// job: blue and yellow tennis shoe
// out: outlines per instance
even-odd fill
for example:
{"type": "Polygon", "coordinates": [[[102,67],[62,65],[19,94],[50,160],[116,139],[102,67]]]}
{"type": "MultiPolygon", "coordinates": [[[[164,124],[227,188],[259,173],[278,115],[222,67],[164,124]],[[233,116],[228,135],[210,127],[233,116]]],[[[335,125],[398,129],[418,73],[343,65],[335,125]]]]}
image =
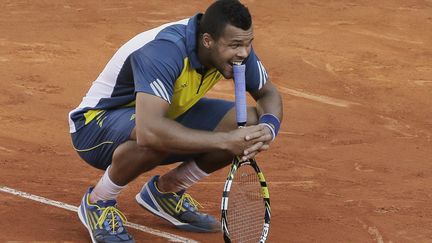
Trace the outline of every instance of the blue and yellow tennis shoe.
{"type": "Polygon", "coordinates": [[[183,190],[176,193],[166,193],[160,192],[156,186],[159,176],[155,176],[145,184],[140,193],[136,194],[136,199],[139,204],[147,210],[156,215],[168,221],[173,224],[178,228],[184,230],[198,232],[219,232],[221,227],[219,222],[213,216],[199,212],[198,209],[199,203],[183,190]]]}
{"type": "Polygon", "coordinates": [[[123,223],[126,222],[126,218],[122,212],[117,209],[117,205],[115,200],[99,201],[93,204],[89,202],[89,196],[93,188],[89,188],[87,192],[84,196],[78,210],[78,214],[81,221],[86,227],[90,234],[93,243],[131,243],[135,242],[133,238],[126,230],[123,223]]]}

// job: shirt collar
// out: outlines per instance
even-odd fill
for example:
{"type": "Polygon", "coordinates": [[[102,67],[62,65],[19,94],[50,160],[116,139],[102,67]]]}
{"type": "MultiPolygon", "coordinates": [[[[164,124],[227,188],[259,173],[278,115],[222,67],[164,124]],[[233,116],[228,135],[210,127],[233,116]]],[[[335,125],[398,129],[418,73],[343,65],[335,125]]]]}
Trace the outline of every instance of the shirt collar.
{"type": "Polygon", "coordinates": [[[189,19],[186,29],[186,42],[187,54],[192,68],[197,69],[201,67],[202,67],[202,65],[199,60],[197,50],[197,45],[198,25],[199,21],[201,18],[203,14],[201,13],[196,14],[196,15],[189,19]]]}

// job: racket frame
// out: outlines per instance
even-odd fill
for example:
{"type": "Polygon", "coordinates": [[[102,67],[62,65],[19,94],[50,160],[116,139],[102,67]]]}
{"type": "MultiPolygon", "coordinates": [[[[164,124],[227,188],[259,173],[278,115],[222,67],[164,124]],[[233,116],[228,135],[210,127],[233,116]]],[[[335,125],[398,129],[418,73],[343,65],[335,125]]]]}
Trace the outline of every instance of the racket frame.
{"type": "Polygon", "coordinates": [[[258,242],[262,243],[266,242],[268,235],[270,227],[271,212],[270,203],[269,192],[266,181],[264,175],[257,164],[255,159],[250,159],[246,161],[241,161],[239,157],[237,157],[233,160],[230,171],[227,177],[224,187],[221,204],[221,220],[222,230],[224,234],[224,240],[226,243],[230,243],[231,239],[229,231],[228,213],[229,209],[228,207],[229,203],[229,196],[232,184],[236,173],[240,167],[245,166],[251,166],[255,171],[260,183],[261,191],[263,198],[264,207],[265,209],[264,214],[264,218],[263,229],[260,237],[258,242]]]}

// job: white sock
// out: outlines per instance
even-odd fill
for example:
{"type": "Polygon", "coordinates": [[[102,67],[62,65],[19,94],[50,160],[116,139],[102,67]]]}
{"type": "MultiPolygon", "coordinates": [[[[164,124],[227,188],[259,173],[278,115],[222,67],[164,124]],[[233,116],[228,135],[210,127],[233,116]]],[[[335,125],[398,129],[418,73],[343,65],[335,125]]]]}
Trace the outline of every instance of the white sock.
{"type": "Polygon", "coordinates": [[[109,166],[102,177],[94,188],[90,195],[90,202],[94,203],[95,202],[101,200],[105,201],[106,200],[110,200],[114,199],[115,200],[121,191],[121,190],[125,188],[127,186],[119,186],[113,183],[109,177],[109,172],[110,166],[109,166]]]}
{"type": "Polygon", "coordinates": [[[188,188],[203,178],[210,175],[200,169],[195,162],[196,161],[191,161],[183,162],[182,164],[167,173],[160,178],[159,177],[158,185],[161,185],[165,192],[177,192],[184,189],[188,188]],[[163,180],[163,182],[160,181],[163,180]]]}

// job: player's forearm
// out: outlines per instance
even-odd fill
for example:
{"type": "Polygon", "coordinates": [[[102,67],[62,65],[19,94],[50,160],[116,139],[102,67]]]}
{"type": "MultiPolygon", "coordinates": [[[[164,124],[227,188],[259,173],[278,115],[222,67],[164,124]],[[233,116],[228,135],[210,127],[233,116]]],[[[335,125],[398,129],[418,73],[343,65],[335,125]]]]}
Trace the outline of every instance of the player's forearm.
{"type": "Polygon", "coordinates": [[[281,122],[282,122],[283,116],[283,106],[282,99],[279,93],[275,87],[271,84],[269,82],[268,86],[265,91],[264,91],[258,95],[255,96],[257,102],[257,106],[258,114],[259,117],[267,113],[275,115],[279,120],[281,122]]]}
{"type": "Polygon", "coordinates": [[[211,132],[203,131],[187,128],[176,122],[165,118],[158,120],[157,124],[151,125],[147,125],[141,128],[137,127],[137,143],[142,146],[148,147],[156,150],[169,152],[172,153],[199,153],[220,150],[225,150],[225,144],[227,137],[227,133],[215,132],[211,132]]]}
{"type": "Polygon", "coordinates": [[[276,88],[271,82],[267,82],[263,88],[252,94],[257,103],[257,108],[259,119],[259,123],[264,124],[267,128],[268,132],[271,133],[271,142],[275,139],[278,133],[283,117],[283,108],[282,99],[279,93],[276,88]]]}
{"type": "Polygon", "coordinates": [[[262,116],[264,114],[269,113],[274,115],[280,120],[278,121],[282,121],[283,117],[282,100],[279,95],[275,95],[277,96],[265,96],[258,100],[257,103],[258,116],[262,116]]]}

